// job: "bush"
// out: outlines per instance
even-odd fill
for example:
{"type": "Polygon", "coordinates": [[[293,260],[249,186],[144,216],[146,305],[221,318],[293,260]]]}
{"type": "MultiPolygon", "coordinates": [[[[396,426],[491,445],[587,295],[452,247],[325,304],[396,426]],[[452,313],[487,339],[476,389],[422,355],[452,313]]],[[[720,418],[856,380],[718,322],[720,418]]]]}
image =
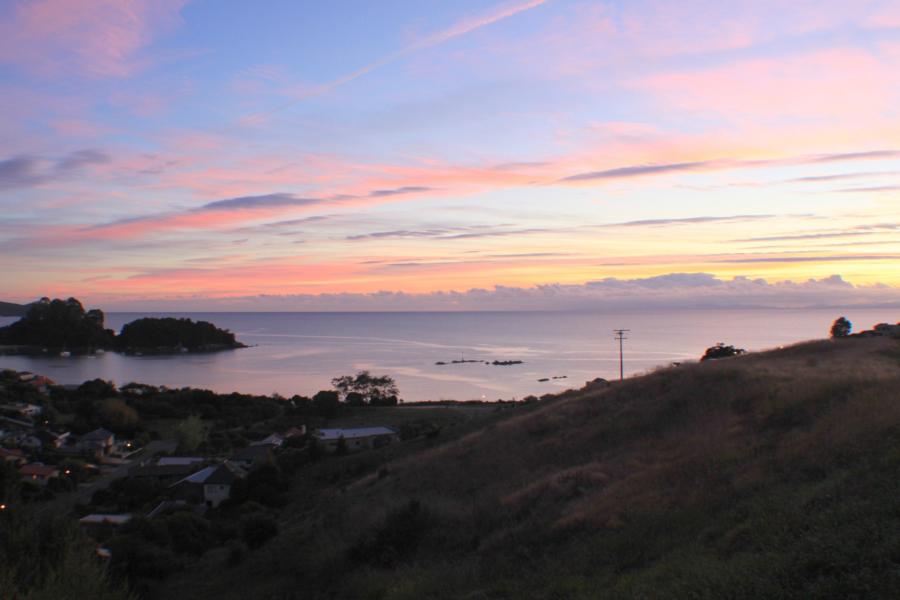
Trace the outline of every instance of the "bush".
{"type": "Polygon", "coordinates": [[[227,557],[225,562],[227,566],[236,566],[245,560],[247,548],[242,544],[238,542],[234,542],[229,545],[227,557]]]}
{"type": "Polygon", "coordinates": [[[350,550],[350,558],[356,561],[387,568],[393,567],[400,561],[411,554],[415,550],[422,538],[433,525],[433,520],[417,500],[411,500],[387,515],[383,523],[372,531],[363,535],[350,550]]]}
{"type": "Polygon", "coordinates": [[[255,514],[244,518],[242,525],[241,538],[248,547],[253,549],[259,548],[278,533],[278,528],[276,522],[270,517],[259,514],[255,514]]]}
{"type": "Polygon", "coordinates": [[[744,354],[746,350],[719,342],[714,347],[707,348],[700,360],[703,361],[726,358],[744,354]]]}

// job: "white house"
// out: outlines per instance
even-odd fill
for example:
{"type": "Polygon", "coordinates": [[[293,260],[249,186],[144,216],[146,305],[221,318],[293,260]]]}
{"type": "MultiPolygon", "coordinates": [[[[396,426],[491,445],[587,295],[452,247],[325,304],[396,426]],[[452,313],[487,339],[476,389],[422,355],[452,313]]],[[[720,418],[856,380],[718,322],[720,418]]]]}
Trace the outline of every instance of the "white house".
{"type": "Polygon", "coordinates": [[[110,431],[100,428],[83,435],[79,437],[78,442],[81,452],[92,455],[99,459],[108,454],[115,443],[115,435],[110,431]]]}
{"type": "Polygon", "coordinates": [[[375,427],[319,429],[313,434],[326,451],[333,452],[337,450],[342,438],[348,451],[355,451],[371,449],[399,442],[399,435],[393,428],[375,427]]]}
{"type": "Polygon", "coordinates": [[[245,473],[241,468],[226,461],[222,464],[209,466],[177,482],[171,486],[173,497],[177,499],[197,504],[202,503],[211,508],[216,508],[224,501],[230,498],[231,488],[235,481],[244,477],[245,473]]]}

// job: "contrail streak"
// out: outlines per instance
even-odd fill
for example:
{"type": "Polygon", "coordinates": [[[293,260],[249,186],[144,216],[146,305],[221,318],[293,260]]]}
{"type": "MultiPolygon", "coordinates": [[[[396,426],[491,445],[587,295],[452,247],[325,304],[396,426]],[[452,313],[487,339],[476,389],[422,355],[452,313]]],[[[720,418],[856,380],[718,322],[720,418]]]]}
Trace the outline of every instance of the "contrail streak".
{"type": "Polygon", "coordinates": [[[529,0],[529,1],[500,7],[491,13],[470,19],[461,21],[446,29],[428,36],[345,75],[326,83],[312,88],[289,102],[265,112],[255,114],[243,120],[254,120],[286,109],[312,97],[318,96],[359,78],[369,73],[403,58],[418,51],[433,47],[536,7],[544,4],[549,0],[529,0]]]}

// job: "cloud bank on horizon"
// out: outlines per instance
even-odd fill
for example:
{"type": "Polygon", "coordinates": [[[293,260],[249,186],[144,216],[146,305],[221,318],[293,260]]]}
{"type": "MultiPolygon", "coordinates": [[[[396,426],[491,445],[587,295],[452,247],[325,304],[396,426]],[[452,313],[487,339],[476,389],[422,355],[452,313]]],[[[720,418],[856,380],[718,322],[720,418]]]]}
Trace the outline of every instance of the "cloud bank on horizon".
{"type": "Polygon", "coordinates": [[[787,306],[896,303],[900,295],[900,10],[893,0],[686,2],[552,0],[360,3],[352,9],[275,0],[262,12],[240,3],[214,4],[177,0],[14,0],[0,6],[0,193],[0,266],[3,300],[28,301],[43,295],[72,295],[112,306],[327,310],[579,308],[628,302],[644,305],[716,305],[741,300],[787,306]]]}
{"type": "Polygon", "coordinates": [[[175,297],[163,300],[112,300],[112,310],[136,311],[169,310],[218,311],[500,311],[535,310],[632,311],[694,308],[713,309],[768,308],[881,308],[900,309],[900,303],[894,287],[883,285],[853,285],[836,275],[799,282],[785,281],[770,283],[765,280],[740,277],[724,280],[707,273],[674,273],[653,277],[634,279],[609,278],[571,285],[551,284],[525,288],[500,286],[489,289],[477,288],[464,291],[443,291],[423,293],[384,291],[369,293],[348,293],[244,296],[216,298],[175,297]]]}

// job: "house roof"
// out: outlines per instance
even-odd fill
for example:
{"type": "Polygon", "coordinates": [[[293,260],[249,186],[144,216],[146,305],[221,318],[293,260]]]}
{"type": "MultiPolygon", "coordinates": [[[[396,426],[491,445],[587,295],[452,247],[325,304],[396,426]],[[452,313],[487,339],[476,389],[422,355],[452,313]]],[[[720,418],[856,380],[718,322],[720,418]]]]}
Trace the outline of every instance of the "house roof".
{"type": "Polygon", "coordinates": [[[51,477],[59,474],[59,471],[57,467],[45,465],[38,463],[32,463],[21,466],[19,470],[22,475],[27,476],[32,476],[51,477]]]}
{"type": "Polygon", "coordinates": [[[162,457],[157,460],[156,464],[160,466],[179,465],[191,465],[202,462],[206,459],[200,457],[162,457]]]}
{"type": "Polygon", "coordinates": [[[80,524],[107,524],[120,525],[132,520],[132,514],[90,514],[78,520],[80,524]]]}
{"type": "Polygon", "coordinates": [[[47,430],[38,430],[33,432],[33,435],[43,442],[52,443],[65,438],[69,436],[69,432],[65,432],[61,433],[47,430]]]}
{"type": "Polygon", "coordinates": [[[10,449],[4,448],[0,448],[0,458],[6,458],[11,457],[24,459],[25,453],[21,449],[17,448],[10,449]]]}
{"type": "Polygon", "coordinates": [[[183,483],[203,484],[229,484],[233,483],[235,479],[243,477],[243,471],[236,466],[231,464],[226,461],[225,463],[209,466],[178,481],[171,486],[171,488],[183,483]]]}
{"type": "Polygon", "coordinates": [[[156,464],[134,466],[128,471],[129,477],[175,477],[189,475],[192,471],[195,465],[187,464],[170,464],[168,465],[156,464]]]}
{"type": "Polygon", "coordinates": [[[336,440],[340,438],[349,439],[388,435],[397,435],[396,431],[390,428],[378,426],[376,427],[348,428],[344,429],[334,428],[336,429],[319,429],[316,434],[319,439],[327,441],[332,440],[336,440]]]}
{"type": "Polygon", "coordinates": [[[114,435],[111,431],[107,430],[104,428],[100,428],[83,435],[80,439],[84,441],[100,441],[105,440],[114,435]]]}
{"type": "Polygon", "coordinates": [[[237,479],[242,476],[243,471],[227,462],[225,462],[217,467],[207,478],[204,482],[204,484],[223,484],[230,485],[237,479]]]}
{"type": "Polygon", "coordinates": [[[182,483],[190,483],[203,484],[216,468],[216,466],[212,465],[204,468],[180,480],[173,485],[173,487],[182,483]]]}
{"type": "Polygon", "coordinates": [[[251,446],[270,445],[279,447],[284,443],[284,439],[281,435],[273,433],[265,438],[250,443],[251,446]]]}
{"type": "Polygon", "coordinates": [[[241,461],[248,460],[267,459],[271,454],[270,448],[266,445],[257,445],[253,446],[249,446],[238,450],[233,453],[230,460],[241,461]]]}

